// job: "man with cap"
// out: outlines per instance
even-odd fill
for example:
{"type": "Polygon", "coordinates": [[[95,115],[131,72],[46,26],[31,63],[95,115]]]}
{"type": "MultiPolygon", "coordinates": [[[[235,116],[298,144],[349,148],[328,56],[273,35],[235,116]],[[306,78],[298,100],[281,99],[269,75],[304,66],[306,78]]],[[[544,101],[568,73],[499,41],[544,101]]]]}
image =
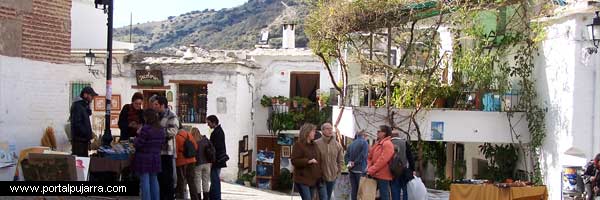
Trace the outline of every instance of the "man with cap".
{"type": "Polygon", "coordinates": [[[90,116],[92,112],[90,108],[90,102],[92,101],[93,97],[98,95],[90,86],[83,88],[79,96],[81,99],[73,103],[70,110],[70,116],[72,140],[72,154],[81,157],[88,157],[89,144],[92,138],[92,130],[90,120],[90,116]]]}

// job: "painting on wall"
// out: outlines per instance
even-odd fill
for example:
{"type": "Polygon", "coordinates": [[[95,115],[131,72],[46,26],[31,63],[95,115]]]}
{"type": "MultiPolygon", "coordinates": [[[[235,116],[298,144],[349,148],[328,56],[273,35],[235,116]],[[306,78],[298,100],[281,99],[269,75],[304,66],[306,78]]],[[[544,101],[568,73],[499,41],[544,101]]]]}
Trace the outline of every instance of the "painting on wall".
{"type": "MultiPolygon", "coordinates": [[[[95,96],[93,99],[93,107],[94,111],[105,111],[106,109],[106,97],[104,96],[95,96]]],[[[121,96],[117,94],[111,96],[111,110],[112,112],[116,112],[120,111],[121,107],[121,96]]]]}
{"type": "Polygon", "coordinates": [[[431,136],[432,140],[443,140],[444,128],[444,122],[432,121],[431,124],[431,136]]]}
{"type": "Polygon", "coordinates": [[[113,112],[110,116],[110,127],[113,128],[119,128],[118,125],[119,114],[114,114],[113,112]]]}

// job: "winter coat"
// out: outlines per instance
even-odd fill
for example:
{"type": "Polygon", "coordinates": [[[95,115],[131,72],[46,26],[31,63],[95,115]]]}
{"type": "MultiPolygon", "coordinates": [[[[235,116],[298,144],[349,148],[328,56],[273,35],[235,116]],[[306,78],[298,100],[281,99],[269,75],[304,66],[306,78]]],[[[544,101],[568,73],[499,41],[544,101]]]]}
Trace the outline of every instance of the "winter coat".
{"type": "Polygon", "coordinates": [[[367,174],[375,178],[382,180],[386,180],[391,181],[393,177],[389,168],[389,163],[393,156],[394,152],[394,147],[391,141],[391,137],[387,137],[380,140],[370,148],[368,156],[368,161],[367,174]]]}
{"type": "Polygon", "coordinates": [[[321,167],[323,173],[323,177],[325,181],[331,182],[336,180],[339,175],[341,174],[341,170],[344,164],[343,157],[343,149],[341,145],[334,137],[330,137],[324,136],[314,142],[318,148],[320,156],[322,160],[321,167]]]}
{"type": "Polygon", "coordinates": [[[172,155],[176,157],[176,146],[174,137],[176,136],[179,130],[179,122],[176,115],[171,111],[168,109],[164,109],[166,110],[162,113],[161,114],[161,121],[160,123],[162,127],[166,129],[166,141],[162,148],[161,153],[161,155],[172,155]]]}
{"type": "Polygon", "coordinates": [[[209,163],[208,156],[207,158],[206,151],[207,153],[206,149],[209,148],[209,144],[210,142],[208,138],[204,135],[202,135],[200,139],[196,141],[197,145],[198,145],[196,157],[196,166],[204,164],[209,163]]]}
{"type": "Polygon", "coordinates": [[[71,127],[72,141],[83,142],[89,142],[93,138],[93,134],[90,120],[90,116],[92,112],[90,108],[90,102],[82,99],[73,103],[70,110],[70,117],[71,127]]]}
{"type": "Polygon", "coordinates": [[[226,162],[226,160],[221,162],[217,162],[220,160],[224,160],[223,157],[228,156],[226,151],[225,138],[223,130],[219,124],[217,127],[216,126],[210,136],[210,142],[214,145],[215,149],[215,155],[216,159],[215,163],[212,163],[212,168],[223,168],[227,167],[226,162]]]}
{"type": "Polygon", "coordinates": [[[306,144],[307,143],[295,142],[292,148],[291,162],[294,167],[293,181],[299,183],[310,186],[315,186],[322,178],[322,172],[320,164],[322,163],[322,159],[320,157],[315,143],[313,142],[306,144]],[[314,164],[309,164],[308,161],[312,159],[316,159],[318,163],[314,164]]]}
{"type": "Polygon", "coordinates": [[[196,159],[195,156],[190,158],[186,158],[184,155],[184,145],[186,138],[193,143],[195,151],[198,147],[194,138],[191,134],[184,130],[180,130],[176,137],[176,141],[177,147],[176,146],[177,152],[176,165],[177,167],[189,164],[196,163],[196,159]]]}
{"type": "Polygon", "coordinates": [[[141,130],[138,136],[134,139],[135,149],[136,149],[133,164],[133,171],[140,174],[147,173],[156,173],[160,172],[161,168],[161,159],[160,152],[165,140],[165,130],[162,128],[156,128],[149,125],[144,125],[141,130]]]}
{"type": "Polygon", "coordinates": [[[409,143],[405,140],[401,138],[397,137],[395,137],[391,139],[392,144],[393,144],[395,149],[398,148],[402,163],[406,163],[407,168],[404,172],[402,176],[400,177],[402,182],[405,183],[409,181],[413,178],[412,173],[415,169],[415,163],[409,143]]]}
{"type": "Polygon", "coordinates": [[[141,110],[134,110],[134,109],[131,104],[126,104],[122,109],[119,115],[118,126],[120,130],[120,140],[124,141],[129,140],[130,137],[134,137],[138,134],[135,132],[137,132],[136,128],[129,127],[129,123],[132,122],[130,119],[131,112],[135,112],[137,119],[138,120],[132,120],[136,121],[139,125],[144,123],[143,118],[143,111],[141,110]]]}
{"type": "Polygon", "coordinates": [[[367,158],[369,150],[368,142],[366,141],[362,135],[357,135],[357,136],[353,142],[349,145],[347,152],[345,156],[345,162],[348,163],[351,161],[355,163],[353,167],[348,170],[355,173],[363,173],[366,171],[367,163],[367,158]]]}

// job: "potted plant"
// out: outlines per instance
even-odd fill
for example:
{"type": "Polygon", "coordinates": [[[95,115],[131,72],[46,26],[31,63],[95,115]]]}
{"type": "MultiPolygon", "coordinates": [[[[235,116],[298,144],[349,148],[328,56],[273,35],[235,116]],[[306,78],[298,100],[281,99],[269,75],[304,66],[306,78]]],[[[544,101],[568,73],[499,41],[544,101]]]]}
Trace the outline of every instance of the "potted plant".
{"type": "Polygon", "coordinates": [[[251,172],[242,174],[240,178],[241,181],[243,181],[244,185],[248,187],[251,187],[251,184],[256,174],[257,173],[253,171],[251,172]]]}
{"type": "Polygon", "coordinates": [[[264,107],[270,107],[272,104],[272,98],[265,95],[263,95],[261,99],[261,105],[264,107]]]}

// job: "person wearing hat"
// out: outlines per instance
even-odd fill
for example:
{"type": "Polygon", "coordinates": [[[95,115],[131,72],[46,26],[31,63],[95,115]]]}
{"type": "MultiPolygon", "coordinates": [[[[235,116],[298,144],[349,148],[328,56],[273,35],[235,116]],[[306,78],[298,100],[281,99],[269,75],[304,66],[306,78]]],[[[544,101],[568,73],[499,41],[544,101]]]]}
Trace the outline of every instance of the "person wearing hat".
{"type": "Polygon", "coordinates": [[[92,129],[90,120],[90,116],[92,113],[90,106],[90,102],[92,101],[93,97],[98,95],[90,86],[83,88],[79,96],[81,99],[73,103],[70,110],[71,133],[72,135],[71,139],[72,147],[72,154],[81,157],[88,157],[89,145],[92,138],[92,129]]]}

